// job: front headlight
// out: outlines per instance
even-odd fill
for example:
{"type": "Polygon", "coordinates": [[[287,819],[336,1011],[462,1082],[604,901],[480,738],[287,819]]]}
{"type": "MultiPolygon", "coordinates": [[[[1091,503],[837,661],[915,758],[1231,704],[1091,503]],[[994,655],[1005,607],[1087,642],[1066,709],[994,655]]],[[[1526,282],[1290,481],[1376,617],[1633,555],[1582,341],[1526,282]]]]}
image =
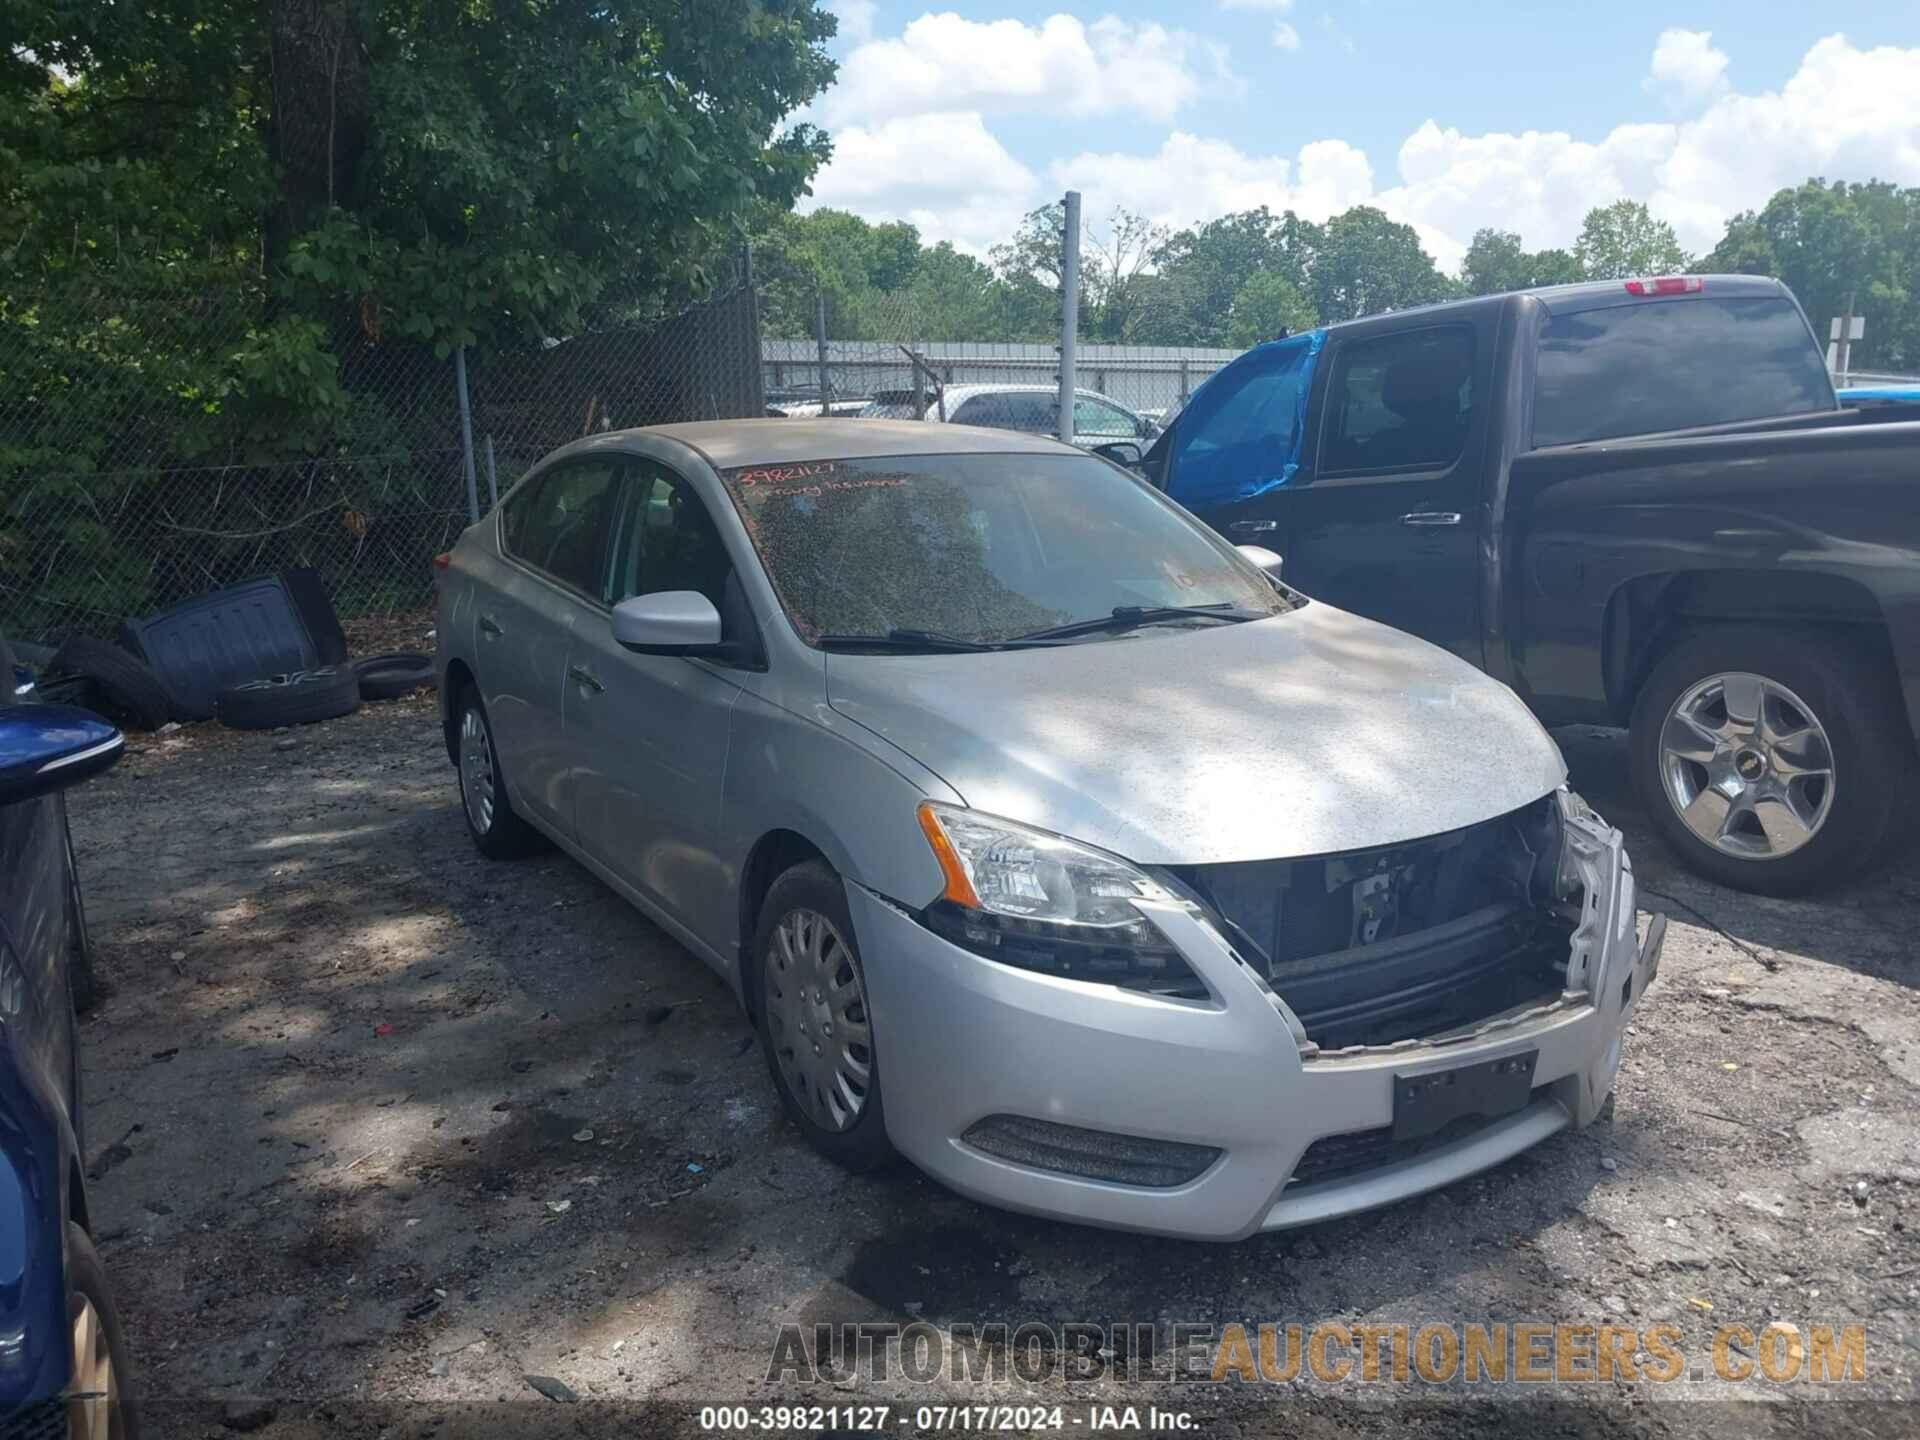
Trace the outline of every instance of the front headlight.
{"type": "Polygon", "coordinates": [[[1158,990],[1185,990],[1199,983],[1171,943],[1131,902],[1138,899],[1183,903],[1137,867],[1116,856],[1045,831],[959,807],[926,802],[919,807],[919,821],[946,880],[942,896],[924,913],[925,924],[948,940],[991,959],[1043,973],[1158,990]]]}

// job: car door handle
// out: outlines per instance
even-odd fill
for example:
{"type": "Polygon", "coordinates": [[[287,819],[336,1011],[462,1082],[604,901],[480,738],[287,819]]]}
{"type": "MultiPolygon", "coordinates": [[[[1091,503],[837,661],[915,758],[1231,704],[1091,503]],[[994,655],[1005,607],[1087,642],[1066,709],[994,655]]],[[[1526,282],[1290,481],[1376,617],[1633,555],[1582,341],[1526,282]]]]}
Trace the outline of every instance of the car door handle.
{"type": "Polygon", "coordinates": [[[597,693],[604,693],[605,686],[592,671],[581,665],[569,665],[568,676],[583,687],[597,693]]]}
{"type": "Polygon", "coordinates": [[[491,615],[481,614],[478,618],[477,624],[481,634],[491,637],[499,637],[505,634],[503,627],[491,615]]]}
{"type": "Polygon", "coordinates": [[[1268,519],[1266,520],[1244,520],[1230,523],[1227,529],[1236,534],[1254,534],[1269,533],[1279,530],[1278,521],[1268,519]]]}
{"type": "Polygon", "coordinates": [[[1436,512],[1413,512],[1400,517],[1400,523],[1405,526],[1414,527],[1448,527],[1460,525],[1463,516],[1458,512],[1436,512]]]}

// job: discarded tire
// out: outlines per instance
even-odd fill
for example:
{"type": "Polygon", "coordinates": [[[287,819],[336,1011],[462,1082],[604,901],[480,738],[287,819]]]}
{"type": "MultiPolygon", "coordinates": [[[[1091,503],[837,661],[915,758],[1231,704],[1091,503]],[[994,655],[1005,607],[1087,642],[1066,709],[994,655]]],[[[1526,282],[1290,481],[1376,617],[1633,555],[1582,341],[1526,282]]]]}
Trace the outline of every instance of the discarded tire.
{"type": "Polygon", "coordinates": [[[382,701],[400,698],[423,686],[432,684],[434,679],[434,665],[431,657],[414,652],[400,652],[364,658],[353,662],[351,667],[358,680],[360,698],[364,701],[382,701]]]}
{"type": "Polygon", "coordinates": [[[53,673],[85,677],[96,688],[109,708],[122,712],[139,729],[154,731],[171,719],[173,704],[165,685],[145,663],[116,644],[86,635],[71,635],[61,644],[46,668],[53,673]]]}
{"type": "Polygon", "coordinates": [[[328,667],[274,676],[221,689],[216,699],[216,717],[224,724],[237,729],[266,729],[323,721],[352,713],[360,704],[359,679],[350,668],[328,667]]]}

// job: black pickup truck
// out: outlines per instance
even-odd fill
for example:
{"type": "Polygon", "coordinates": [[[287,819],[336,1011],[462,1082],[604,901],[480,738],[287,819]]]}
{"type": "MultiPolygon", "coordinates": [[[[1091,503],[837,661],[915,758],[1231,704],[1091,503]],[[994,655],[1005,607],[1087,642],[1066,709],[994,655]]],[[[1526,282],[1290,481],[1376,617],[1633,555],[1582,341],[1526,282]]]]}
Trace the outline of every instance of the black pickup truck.
{"type": "Polygon", "coordinates": [[[1105,446],[1228,537],[1280,553],[1288,582],[1309,595],[1405,629],[1459,654],[1515,688],[1545,724],[1628,724],[1633,778],[1658,829],[1696,870],[1764,894],[1795,892],[1870,862],[1888,840],[1914,777],[1920,714],[1920,422],[1876,423],[1838,404],[1815,337],[1792,294],[1770,279],[1712,275],[1580,284],[1466,300],[1355,321],[1258,346],[1212,377],[1146,454],[1105,446]]]}

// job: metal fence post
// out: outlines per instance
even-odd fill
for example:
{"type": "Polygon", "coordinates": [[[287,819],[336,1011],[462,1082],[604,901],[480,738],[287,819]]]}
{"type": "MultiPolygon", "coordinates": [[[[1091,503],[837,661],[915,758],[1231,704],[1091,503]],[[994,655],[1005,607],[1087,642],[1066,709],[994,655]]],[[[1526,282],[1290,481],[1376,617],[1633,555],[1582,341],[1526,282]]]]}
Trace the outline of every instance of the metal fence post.
{"type": "Polygon", "coordinates": [[[463,345],[455,349],[455,372],[461,427],[462,456],[470,520],[476,524],[480,518],[477,483],[465,349],[463,345]]]}
{"type": "Polygon", "coordinates": [[[1062,302],[1059,397],[1059,439],[1071,445],[1074,437],[1073,411],[1077,388],[1076,373],[1076,353],[1080,276],[1079,272],[1081,197],[1077,191],[1068,191],[1064,198],[1064,227],[1062,257],[1062,302]]]}
{"type": "Polygon", "coordinates": [[[498,506],[497,472],[496,468],[494,438],[490,431],[485,436],[484,447],[490,502],[490,509],[498,506]]]}
{"type": "Polygon", "coordinates": [[[1179,400],[1183,407],[1190,395],[1190,383],[1189,360],[1185,357],[1181,357],[1179,364],[1179,400]]]}
{"type": "Polygon", "coordinates": [[[820,415],[826,418],[831,394],[828,369],[827,308],[824,290],[816,289],[815,324],[818,364],[818,386],[821,404],[820,415]]]}

